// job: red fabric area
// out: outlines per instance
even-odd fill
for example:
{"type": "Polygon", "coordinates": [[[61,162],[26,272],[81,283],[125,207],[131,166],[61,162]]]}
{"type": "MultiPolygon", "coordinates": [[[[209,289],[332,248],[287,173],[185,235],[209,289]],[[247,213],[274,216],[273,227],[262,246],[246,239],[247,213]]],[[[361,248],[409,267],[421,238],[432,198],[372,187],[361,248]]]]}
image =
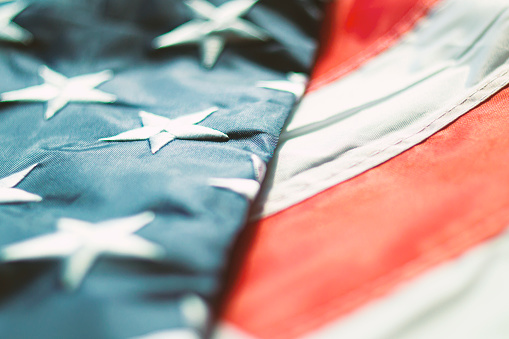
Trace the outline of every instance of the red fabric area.
{"type": "Polygon", "coordinates": [[[394,44],[400,37],[404,33],[411,29],[419,18],[425,15],[430,7],[435,4],[438,0],[340,0],[329,3],[322,33],[321,46],[313,73],[312,79],[308,90],[312,91],[335,80],[362,65],[365,61],[383,51],[394,44]]]}
{"type": "Polygon", "coordinates": [[[238,278],[224,315],[227,320],[248,332],[262,338],[295,338],[341,317],[369,301],[386,294],[403,281],[413,278],[431,267],[455,257],[483,241],[501,232],[509,223],[509,89],[506,89],[424,142],[383,164],[357,177],[329,189],[280,213],[265,219],[252,227],[251,247],[238,278]]]}

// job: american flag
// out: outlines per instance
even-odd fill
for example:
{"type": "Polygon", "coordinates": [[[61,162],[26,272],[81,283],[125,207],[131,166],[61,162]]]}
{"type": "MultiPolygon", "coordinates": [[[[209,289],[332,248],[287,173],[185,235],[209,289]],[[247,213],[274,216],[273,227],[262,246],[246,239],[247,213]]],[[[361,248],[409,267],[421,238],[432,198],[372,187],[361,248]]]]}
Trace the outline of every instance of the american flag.
{"type": "Polygon", "coordinates": [[[509,4],[504,0],[338,0],[334,1],[204,0],[22,0],[0,2],[0,130],[0,235],[0,338],[188,338],[213,337],[219,339],[282,338],[414,339],[419,338],[505,338],[509,335],[507,277],[509,182],[508,163],[509,4]]]}

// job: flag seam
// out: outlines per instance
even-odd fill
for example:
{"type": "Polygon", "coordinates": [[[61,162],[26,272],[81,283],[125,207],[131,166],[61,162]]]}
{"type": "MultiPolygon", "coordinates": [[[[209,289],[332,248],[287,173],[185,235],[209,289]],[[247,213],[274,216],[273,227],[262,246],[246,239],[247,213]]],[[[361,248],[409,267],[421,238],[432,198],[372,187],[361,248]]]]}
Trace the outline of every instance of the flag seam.
{"type": "MultiPolygon", "coordinates": [[[[360,161],[345,168],[344,170],[351,170],[381,153],[386,152],[397,146],[406,140],[426,132],[431,127],[438,122],[446,118],[451,119],[447,115],[453,111],[462,107],[470,105],[469,100],[477,94],[481,92],[496,81],[501,81],[494,90],[490,90],[483,94],[479,99],[475,100],[474,105],[464,112],[455,117],[451,122],[457,119],[485,101],[490,97],[500,91],[509,81],[509,77],[506,77],[509,72],[508,66],[505,66],[500,74],[494,76],[481,87],[476,89],[459,103],[448,109],[423,127],[418,131],[401,138],[382,149],[377,150],[373,152],[368,156],[360,161]]],[[[316,182],[308,182],[297,184],[292,184],[294,190],[285,192],[278,196],[276,195],[269,200],[272,202],[279,203],[288,198],[294,196],[295,191],[299,191],[316,185],[316,182]]],[[[263,217],[276,214],[285,208],[275,207],[263,211],[258,217],[263,217]]],[[[334,172],[323,176],[320,181],[329,180],[345,174],[342,172],[334,172]]],[[[373,167],[362,171],[343,180],[337,183],[338,184],[369,170],[373,167]]],[[[312,196],[327,189],[326,188],[299,201],[303,201],[312,196]]],[[[392,158],[416,145],[413,145],[391,157],[392,158]]],[[[445,126],[432,133],[432,135],[442,130],[445,126]]],[[[390,160],[388,159],[382,162],[390,160]]]]}

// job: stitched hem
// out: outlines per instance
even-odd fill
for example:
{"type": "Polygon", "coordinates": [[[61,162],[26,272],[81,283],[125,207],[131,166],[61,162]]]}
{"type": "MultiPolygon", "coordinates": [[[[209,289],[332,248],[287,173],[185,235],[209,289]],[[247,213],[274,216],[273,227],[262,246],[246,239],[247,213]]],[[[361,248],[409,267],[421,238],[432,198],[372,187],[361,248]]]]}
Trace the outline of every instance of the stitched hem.
{"type": "MultiPolygon", "coordinates": [[[[384,148],[375,151],[362,160],[327,175],[315,176],[320,179],[311,183],[296,183],[285,185],[289,180],[279,185],[285,193],[277,195],[269,196],[261,212],[254,216],[254,221],[258,218],[272,215],[279,212],[291,205],[305,200],[335,185],[352,178],[377,166],[384,162],[389,160],[428,138],[472,109],[481,104],[506,86],[509,82],[509,65],[504,65],[499,72],[491,77],[480,87],[476,88],[467,96],[458,103],[445,111],[417,131],[397,140],[384,148]],[[296,197],[296,193],[317,185],[317,182],[335,181],[325,187],[317,187],[304,197],[296,197]],[[380,156],[389,153],[386,159],[381,159],[367,168],[363,169],[361,165],[375,157],[380,156]],[[420,139],[405,147],[404,149],[398,150],[404,142],[419,135],[423,135],[420,139]],[[345,171],[355,172],[354,173],[345,175],[345,171]],[[451,113],[456,110],[460,112],[455,113],[451,113]],[[267,205],[274,207],[266,208],[267,205]],[[358,167],[358,171],[353,171],[358,167]],[[478,98],[475,97],[480,94],[478,98]]],[[[306,172],[311,173],[335,162],[327,162],[306,172]]],[[[369,145],[354,149],[356,150],[369,148],[369,145]]]]}

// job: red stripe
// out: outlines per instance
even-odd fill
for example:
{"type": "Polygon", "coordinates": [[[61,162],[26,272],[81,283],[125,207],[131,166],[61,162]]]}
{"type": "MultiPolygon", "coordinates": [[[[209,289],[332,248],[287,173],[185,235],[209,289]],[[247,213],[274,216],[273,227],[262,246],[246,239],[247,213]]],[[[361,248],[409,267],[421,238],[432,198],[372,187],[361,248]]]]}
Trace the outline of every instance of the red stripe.
{"type": "Polygon", "coordinates": [[[309,92],[334,81],[357,68],[370,59],[391,46],[398,41],[401,35],[412,29],[418,20],[423,17],[438,0],[343,0],[334,1],[328,5],[327,14],[322,31],[321,46],[308,90],[309,92]]]}
{"type": "Polygon", "coordinates": [[[252,246],[226,309],[224,318],[245,330],[262,338],[295,338],[327,323],[392,290],[396,285],[464,252],[473,246],[501,232],[509,223],[509,98],[509,89],[505,89],[492,98],[425,142],[374,169],[260,222],[255,228],[252,246]]]}

